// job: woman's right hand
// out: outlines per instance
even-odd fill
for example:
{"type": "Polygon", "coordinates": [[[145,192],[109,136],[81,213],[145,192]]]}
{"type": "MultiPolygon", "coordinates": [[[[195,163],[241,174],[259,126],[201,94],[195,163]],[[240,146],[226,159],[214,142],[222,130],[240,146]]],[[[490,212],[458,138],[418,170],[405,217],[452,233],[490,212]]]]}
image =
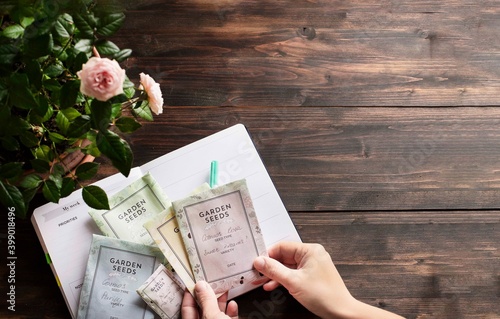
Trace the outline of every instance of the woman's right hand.
{"type": "Polygon", "coordinates": [[[323,246],[316,244],[308,244],[293,242],[281,242],[268,249],[269,257],[260,256],[255,259],[254,268],[270,279],[263,287],[267,291],[273,290],[280,285],[284,286],[294,298],[310,311],[322,318],[373,318],[388,319],[403,318],[378,308],[373,307],[358,301],[352,297],[332,261],[330,256],[323,246]]]}

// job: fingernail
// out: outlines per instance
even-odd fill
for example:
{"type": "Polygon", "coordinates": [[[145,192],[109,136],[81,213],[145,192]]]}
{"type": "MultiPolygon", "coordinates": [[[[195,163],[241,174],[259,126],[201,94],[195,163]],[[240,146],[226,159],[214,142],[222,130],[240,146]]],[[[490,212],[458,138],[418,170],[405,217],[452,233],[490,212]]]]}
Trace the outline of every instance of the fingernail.
{"type": "Polygon", "coordinates": [[[195,292],[198,293],[202,292],[203,291],[208,289],[208,283],[204,281],[200,281],[196,283],[195,288],[195,292]]]}
{"type": "Polygon", "coordinates": [[[265,264],[265,259],[262,257],[261,256],[257,257],[254,261],[254,267],[259,270],[264,268],[265,264]]]}

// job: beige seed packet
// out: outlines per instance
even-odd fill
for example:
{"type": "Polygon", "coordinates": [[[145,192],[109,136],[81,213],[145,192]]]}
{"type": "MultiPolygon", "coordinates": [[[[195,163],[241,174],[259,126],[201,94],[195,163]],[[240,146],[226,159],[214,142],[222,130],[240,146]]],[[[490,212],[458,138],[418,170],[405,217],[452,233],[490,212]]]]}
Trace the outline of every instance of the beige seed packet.
{"type": "Polygon", "coordinates": [[[216,293],[222,293],[248,282],[252,282],[261,278],[258,273],[253,267],[253,260],[260,255],[267,255],[267,251],[249,191],[245,180],[243,179],[176,201],[172,203],[182,237],[196,282],[202,280],[208,282],[216,293]]]}
{"type": "Polygon", "coordinates": [[[117,238],[148,245],[153,245],[154,241],[144,227],[144,223],[171,206],[171,202],[163,191],[161,187],[149,173],[143,176],[109,198],[110,210],[99,210],[91,209],[89,213],[103,234],[109,237],[117,238]]]}
{"type": "MultiPolygon", "coordinates": [[[[187,289],[194,295],[195,278],[191,268],[189,260],[179,229],[175,213],[172,209],[168,209],[156,216],[151,220],[145,223],[144,226],[147,230],[157,246],[158,246],[184,284],[187,289]]],[[[191,194],[194,194],[206,191],[210,189],[209,185],[205,183],[193,191],[191,194]]]]}
{"type": "Polygon", "coordinates": [[[160,264],[166,263],[164,256],[157,247],[150,246],[94,234],[93,237],[79,303],[77,319],[114,318],[130,318],[153,319],[158,317],[139,296],[136,291],[154,272],[160,264]]]}
{"type": "Polygon", "coordinates": [[[153,273],[143,285],[137,289],[137,292],[146,303],[163,319],[175,319],[180,318],[182,301],[185,287],[179,279],[175,277],[173,273],[164,266],[160,265],[157,270],[153,273]]]}

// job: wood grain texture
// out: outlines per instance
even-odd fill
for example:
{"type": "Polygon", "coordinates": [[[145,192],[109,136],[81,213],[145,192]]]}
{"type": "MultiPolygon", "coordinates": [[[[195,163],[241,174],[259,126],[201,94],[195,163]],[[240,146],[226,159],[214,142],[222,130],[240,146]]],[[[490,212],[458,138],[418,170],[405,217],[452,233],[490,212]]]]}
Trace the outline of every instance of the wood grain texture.
{"type": "Polygon", "coordinates": [[[139,165],[156,157],[238,122],[245,124],[284,201],[286,207],[291,211],[336,211],[463,209],[492,209],[500,207],[500,147],[500,110],[496,108],[417,108],[283,107],[167,107],[165,116],[146,126],[129,139],[136,154],[141,154],[139,165]]]}
{"type": "MultiPolygon", "coordinates": [[[[133,48],[134,56],[124,63],[129,77],[135,82],[140,72],[148,73],[160,82],[166,105],[164,114],[126,138],[134,150],[136,166],[236,123],[245,124],[303,240],[322,243],[330,253],[352,294],[363,301],[398,313],[410,319],[499,318],[500,274],[499,236],[500,216],[500,34],[500,1],[450,0],[446,1],[374,0],[245,0],[151,0],[135,2],[126,0],[127,12],[126,26],[112,39],[120,46],[133,48]]],[[[16,313],[8,311],[4,301],[0,310],[0,318],[69,318],[68,311],[29,220],[17,220],[16,313]]],[[[282,289],[273,295],[258,289],[238,298],[242,318],[315,318],[282,289]]],[[[100,179],[117,172],[106,159],[100,159],[100,179]]],[[[8,293],[7,268],[1,267],[0,292],[8,293]]],[[[0,237],[1,251],[6,251],[6,224],[1,222],[0,237]]]]}
{"type": "Polygon", "coordinates": [[[424,1],[368,0],[347,1],[333,0],[301,1],[290,0],[272,1],[232,1],[220,0],[162,1],[158,0],[130,6],[128,13],[129,22],[116,37],[117,44],[130,46],[137,57],[127,62],[133,74],[146,70],[161,81],[167,105],[224,105],[385,106],[498,105],[500,38],[497,31],[500,26],[500,4],[495,1],[424,1]]]}

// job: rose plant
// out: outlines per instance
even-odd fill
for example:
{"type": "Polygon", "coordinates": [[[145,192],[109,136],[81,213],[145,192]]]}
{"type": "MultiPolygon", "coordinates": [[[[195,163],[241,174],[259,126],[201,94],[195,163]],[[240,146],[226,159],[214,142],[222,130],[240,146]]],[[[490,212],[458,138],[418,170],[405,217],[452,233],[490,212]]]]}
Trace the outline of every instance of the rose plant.
{"type": "Polygon", "coordinates": [[[34,195],[40,191],[48,201],[57,202],[81,186],[83,198],[90,207],[109,210],[107,195],[101,188],[81,182],[95,177],[100,165],[93,161],[80,164],[74,170],[65,163],[64,157],[77,151],[92,157],[106,156],[121,173],[127,176],[132,168],[133,154],[129,144],[122,138],[122,133],[131,133],[142,126],[141,120],[153,121],[153,113],[162,114],[163,100],[159,85],[148,75],[141,73],[138,86],[129,80],[124,70],[119,64],[131,55],[131,49],[122,49],[106,38],[114,34],[123,24],[125,16],[120,8],[108,1],[104,5],[88,0],[19,0],[0,3],[0,202],[7,207],[14,207],[19,216],[24,216],[34,195]]]}

